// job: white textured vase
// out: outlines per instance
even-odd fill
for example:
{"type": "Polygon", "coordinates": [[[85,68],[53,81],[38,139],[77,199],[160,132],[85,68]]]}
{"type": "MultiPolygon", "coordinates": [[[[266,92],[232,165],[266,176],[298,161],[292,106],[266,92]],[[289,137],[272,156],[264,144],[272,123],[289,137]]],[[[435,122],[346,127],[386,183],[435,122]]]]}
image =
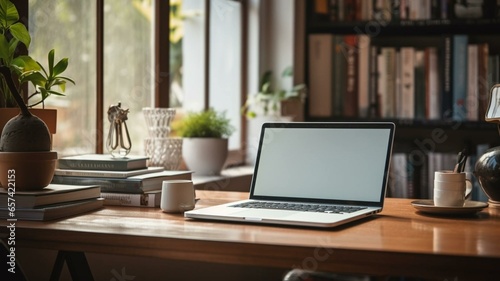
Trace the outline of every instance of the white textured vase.
{"type": "Polygon", "coordinates": [[[183,138],[182,155],[187,168],[192,171],[197,175],[219,175],[225,163],[228,153],[228,138],[183,138]]]}

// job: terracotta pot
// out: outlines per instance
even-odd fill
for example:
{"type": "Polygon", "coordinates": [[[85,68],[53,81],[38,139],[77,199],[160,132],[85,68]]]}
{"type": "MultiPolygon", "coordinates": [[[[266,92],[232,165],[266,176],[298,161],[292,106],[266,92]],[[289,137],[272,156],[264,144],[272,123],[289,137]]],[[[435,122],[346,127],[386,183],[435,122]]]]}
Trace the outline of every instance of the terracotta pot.
{"type": "Polygon", "coordinates": [[[27,191],[40,190],[46,187],[52,180],[56,166],[57,157],[57,153],[52,151],[46,152],[0,152],[0,183],[4,189],[7,189],[14,186],[16,191],[27,191]]]}
{"type": "MultiPolygon", "coordinates": [[[[28,110],[34,115],[35,115],[44,121],[48,128],[51,134],[55,134],[57,127],[57,109],[51,109],[33,108],[28,110]]],[[[16,116],[20,113],[20,108],[0,108],[0,133],[6,123],[12,118],[16,116]]]]}

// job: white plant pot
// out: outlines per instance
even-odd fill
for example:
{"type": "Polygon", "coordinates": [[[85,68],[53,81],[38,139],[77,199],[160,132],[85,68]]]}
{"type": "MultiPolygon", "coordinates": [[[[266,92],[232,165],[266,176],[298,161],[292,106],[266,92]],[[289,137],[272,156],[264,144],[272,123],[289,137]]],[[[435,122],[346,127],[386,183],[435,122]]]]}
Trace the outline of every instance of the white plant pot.
{"type": "Polygon", "coordinates": [[[248,125],[247,145],[246,162],[249,164],[255,164],[260,137],[261,129],[262,125],[266,122],[291,122],[293,118],[290,116],[275,116],[269,115],[271,116],[257,116],[254,118],[246,120],[248,125]]]}
{"type": "Polygon", "coordinates": [[[225,163],[228,153],[228,138],[184,138],[183,140],[182,153],[184,161],[188,169],[192,171],[197,175],[219,175],[225,163]]]}

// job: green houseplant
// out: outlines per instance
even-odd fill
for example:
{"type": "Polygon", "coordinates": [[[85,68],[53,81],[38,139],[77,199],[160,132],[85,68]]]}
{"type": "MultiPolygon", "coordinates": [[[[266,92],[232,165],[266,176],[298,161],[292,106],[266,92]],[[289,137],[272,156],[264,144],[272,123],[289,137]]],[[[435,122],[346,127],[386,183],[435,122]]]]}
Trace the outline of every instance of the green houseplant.
{"type": "Polygon", "coordinates": [[[68,58],[64,58],[55,63],[55,50],[51,50],[48,54],[47,66],[43,67],[41,63],[35,60],[28,55],[24,55],[20,49],[29,47],[31,43],[31,38],[29,33],[24,24],[19,21],[19,14],[14,4],[8,0],[0,0],[0,88],[1,92],[0,97],[0,108],[14,108],[9,110],[2,110],[0,117],[0,128],[3,128],[4,124],[19,112],[17,103],[14,99],[13,92],[17,91],[20,95],[25,97],[24,103],[29,107],[31,111],[45,120],[50,129],[51,133],[55,133],[55,129],[56,114],[55,110],[50,110],[49,121],[41,116],[49,110],[41,110],[33,107],[39,105],[44,109],[44,102],[50,95],[63,95],[67,82],[74,83],[72,79],[62,76],[68,65],[68,58]],[[26,93],[28,84],[31,84],[34,90],[31,94],[26,93]]]}
{"type": "Polygon", "coordinates": [[[5,189],[8,185],[7,179],[11,179],[10,171],[15,171],[16,186],[17,190],[27,190],[42,189],[50,183],[53,175],[58,153],[51,151],[51,134],[45,122],[30,112],[28,101],[38,96],[39,100],[30,105],[43,104],[46,98],[53,94],[63,95],[52,87],[58,87],[63,92],[67,81],[74,83],[71,79],[60,75],[67,67],[69,59],[65,58],[54,64],[54,49],[48,53],[48,67],[46,68],[29,56],[20,54],[19,48],[23,46],[28,49],[31,39],[26,27],[19,20],[19,14],[14,4],[8,0],[0,0],[0,87],[1,91],[0,103],[1,107],[11,107],[17,104],[19,114],[8,121],[3,128],[0,140],[0,182],[5,189]],[[27,97],[25,101],[22,97],[23,87],[29,83],[34,86],[35,92],[27,97]]]}
{"type": "MultiPolygon", "coordinates": [[[[269,70],[264,73],[261,78],[259,84],[259,91],[255,94],[249,96],[241,110],[246,117],[250,119],[260,116],[281,116],[281,103],[285,101],[294,100],[302,101],[305,99],[306,85],[304,84],[298,84],[293,86],[292,89],[287,90],[276,88],[273,80],[274,76],[273,72],[269,70]]],[[[290,79],[293,75],[293,70],[291,66],[289,66],[282,71],[281,76],[281,80],[290,79]]]]}
{"type": "Polygon", "coordinates": [[[193,113],[188,113],[174,128],[177,132],[183,138],[182,153],[184,161],[187,167],[199,175],[216,175],[220,174],[226,160],[228,153],[228,138],[234,131],[234,127],[230,124],[230,120],[225,116],[225,112],[217,112],[213,108],[205,111],[193,113]]]}

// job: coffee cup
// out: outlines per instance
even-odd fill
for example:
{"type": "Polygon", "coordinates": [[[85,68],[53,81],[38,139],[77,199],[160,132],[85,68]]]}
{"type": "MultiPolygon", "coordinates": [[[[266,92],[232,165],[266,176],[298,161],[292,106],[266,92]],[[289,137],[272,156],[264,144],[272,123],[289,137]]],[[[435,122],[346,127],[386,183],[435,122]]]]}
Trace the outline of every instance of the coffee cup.
{"type": "Polygon", "coordinates": [[[162,184],[162,189],[160,207],[163,212],[170,213],[178,213],[194,209],[195,205],[195,192],[193,182],[190,180],[165,180],[162,184]]]}
{"type": "Polygon", "coordinates": [[[434,205],[441,207],[463,207],[466,199],[470,197],[472,190],[472,182],[466,178],[466,172],[461,172],[459,173],[448,170],[444,170],[442,171],[436,171],[434,179],[434,205]]]}

